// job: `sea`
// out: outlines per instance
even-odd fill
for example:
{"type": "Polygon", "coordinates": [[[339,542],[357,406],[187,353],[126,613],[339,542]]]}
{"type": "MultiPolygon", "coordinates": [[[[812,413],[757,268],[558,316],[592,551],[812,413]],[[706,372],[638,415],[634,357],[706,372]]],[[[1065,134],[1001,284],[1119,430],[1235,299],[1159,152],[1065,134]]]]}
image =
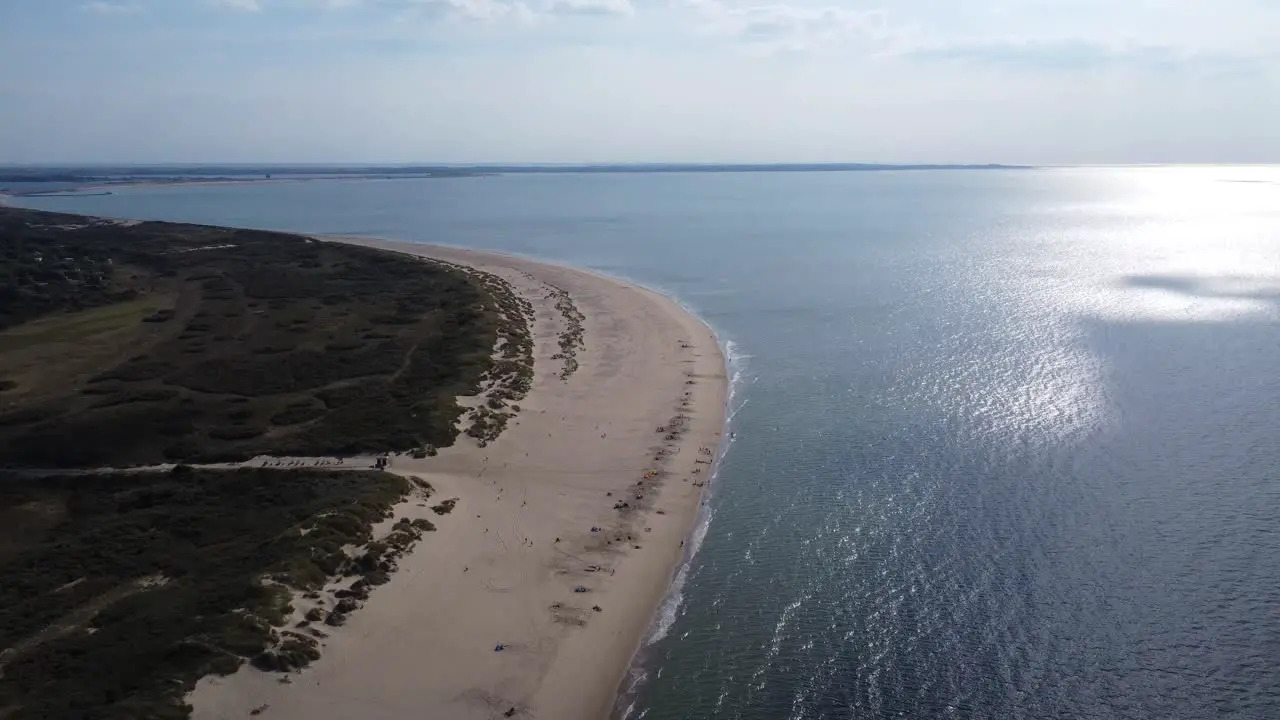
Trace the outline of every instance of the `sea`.
{"type": "Polygon", "coordinates": [[[18,198],[25,206],[98,215],[382,237],[499,250],[596,269],[670,293],[713,326],[727,351],[733,379],[731,432],[695,540],[619,698],[618,715],[634,720],[855,718],[1280,719],[1280,167],[1173,166],[954,171],[569,174],[116,189],[110,196],[18,198]]]}

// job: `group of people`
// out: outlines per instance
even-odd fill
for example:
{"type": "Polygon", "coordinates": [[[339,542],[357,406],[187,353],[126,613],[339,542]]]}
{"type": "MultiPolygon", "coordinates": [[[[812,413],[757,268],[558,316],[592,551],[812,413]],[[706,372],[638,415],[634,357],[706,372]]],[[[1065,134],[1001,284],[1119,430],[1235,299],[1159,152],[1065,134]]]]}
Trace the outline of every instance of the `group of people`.
{"type": "Polygon", "coordinates": [[[344,464],[343,458],[294,458],[290,459],[274,458],[267,458],[262,461],[261,467],[294,467],[311,466],[315,467],[344,464]]]}
{"type": "MultiPolygon", "coordinates": [[[[261,467],[301,467],[305,466],[320,467],[335,465],[344,465],[344,458],[265,458],[262,462],[261,467]]],[[[391,457],[388,453],[374,457],[374,469],[383,470],[389,468],[391,461],[391,457]]]]}

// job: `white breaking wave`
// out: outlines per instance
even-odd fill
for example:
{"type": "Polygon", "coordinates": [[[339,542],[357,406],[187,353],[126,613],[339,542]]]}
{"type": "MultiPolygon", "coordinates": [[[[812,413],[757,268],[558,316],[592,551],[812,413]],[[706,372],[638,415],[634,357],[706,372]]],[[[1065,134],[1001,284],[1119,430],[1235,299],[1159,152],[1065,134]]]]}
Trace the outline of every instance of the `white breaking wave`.
{"type": "MultiPolygon", "coordinates": [[[[665,638],[678,616],[684,600],[683,591],[693,560],[707,536],[714,512],[709,502],[705,501],[686,547],[685,556],[661,605],[644,645],[651,645],[665,638]]],[[[749,357],[733,340],[724,340],[722,347],[730,379],[726,399],[726,433],[720,446],[714,469],[709,479],[709,487],[714,487],[718,478],[723,459],[733,442],[732,425],[733,418],[745,403],[745,399],[740,399],[738,391],[746,376],[747,361],[749,357]]]]}

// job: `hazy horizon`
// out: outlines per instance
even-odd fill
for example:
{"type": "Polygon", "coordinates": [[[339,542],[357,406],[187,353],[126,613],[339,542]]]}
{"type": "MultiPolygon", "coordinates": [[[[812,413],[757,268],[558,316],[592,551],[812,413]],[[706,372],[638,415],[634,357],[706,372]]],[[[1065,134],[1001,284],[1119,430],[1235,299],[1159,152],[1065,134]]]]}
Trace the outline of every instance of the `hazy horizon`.
{"type": "MultiPolygon", "coordinates": [[[[433,161],[365,162],[358,161],[338,162],[320,160],[296,162],[280,161],[268,162],[235,161],[137,162],[115,161],[0,163],[0,169],[33,170],[214,169],[330,169],[347,171],[445,168],[454,169],[478,169],[501,168],[526,169],[664,168],[834,168],[903,169],[937,167],[942,168],[989,168],[1029,169],[1035,167],[1083,167],[1087,166],[1039,166],[996,163],[966,163],[932,162],[910,163],[843,161],[837,160],[818,162],[687,162],[676,160],[635,161],[578,163],[574,162],[510,162],[498,161],[442,162],[433,161]]],[[[1257,163],[1264,166],[1272,163],[1257,163]]],[[[1174,163],[1191,165],[1195,163],[1174,163]]]]}
{"type": "Polygon", "coordinates": [[[1280,157],[1280,4],[1252,0],[1136,2],[1120,6],[1100,0],[975,1],[961,6],[941,0],[781,0],[10,0],[0,6],[0,62],[23,71],[0,76],[0,164],[622,164],[649,163],[730,164],[799,163],[1086,165],[1151,164],[1266,164],[1280,157]]]}
{"type": "Polygon", "coordinates": [[[1018,164],[995,162],[971,162],[923,161],[915,163],[846,161],[792,162],[784,160],[764,163],[743,161],[705,162],[670,160],[575,162],[439,161],[426,160],[389,162],[312,160],[295,162],[283,161],[262,162],[213,160],[138,162],[126,160],[103,161],[28,162],[0,162],[0,170],[189,169],[198,168],[247,169],[331,169],[349,171],[392,169],[442,168],[463,169],[510,168],[530,169],[625,168],[669,167],[686,168],[734,168],[767,167],[790,168],[864,166],[889,170],[937,167],[943,169],[1059,169],[1171,167],[1271,167],[1280,165],[1280,160],[1251,162],[1178,162],[1075,163],[1018,164]]]}

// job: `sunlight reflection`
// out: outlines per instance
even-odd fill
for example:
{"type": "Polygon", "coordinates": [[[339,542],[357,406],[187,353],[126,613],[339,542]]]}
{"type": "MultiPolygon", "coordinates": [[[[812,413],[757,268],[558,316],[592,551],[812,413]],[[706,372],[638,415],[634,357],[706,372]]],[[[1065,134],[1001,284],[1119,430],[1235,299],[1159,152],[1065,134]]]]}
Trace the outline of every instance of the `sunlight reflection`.
{"type": "Polygon", "coordinates": [[[1087,283],[1063,295],[1079,314],[1112,321],[1220,321],[1259,315],[1276,315],[1280,299],[1280,265],[1276,242],[1280,227],[1280,167],[1220,167],[1122,168],[1067,171],[1093,186],[1106,185],[1105,201],[1077,203],[1056,208],[1076,218],[1083,215],[1123,220],[1118,223],[1072,225],[1064,248],[1076,280],[1087,283]]]}
{"type": "Polygon", "coordinates": [[[984,275],[996,291],[991,298],[1008,313],[1004,343],[975,360],[981,378],[962,378],[969,387],[985,385],[984,399],[975,412],[980,433],[1023,433],[1028,438],[1068,441],[1108,423],[1112,413],[1105,389],[1106,360],[1094,354],[1087,336],[1089,329],[1148,323],[1215,323],[1280,319],[1280,167],[1146,167],[1142,168],[1095,168],[1054,171],[1072,189],[1036,209],[1034,221],[1000,229],[1007,244],[989,258],[984,275]],[[1040,347],[1034,359],[999,351],[1007,347],[1040,347]]]}

